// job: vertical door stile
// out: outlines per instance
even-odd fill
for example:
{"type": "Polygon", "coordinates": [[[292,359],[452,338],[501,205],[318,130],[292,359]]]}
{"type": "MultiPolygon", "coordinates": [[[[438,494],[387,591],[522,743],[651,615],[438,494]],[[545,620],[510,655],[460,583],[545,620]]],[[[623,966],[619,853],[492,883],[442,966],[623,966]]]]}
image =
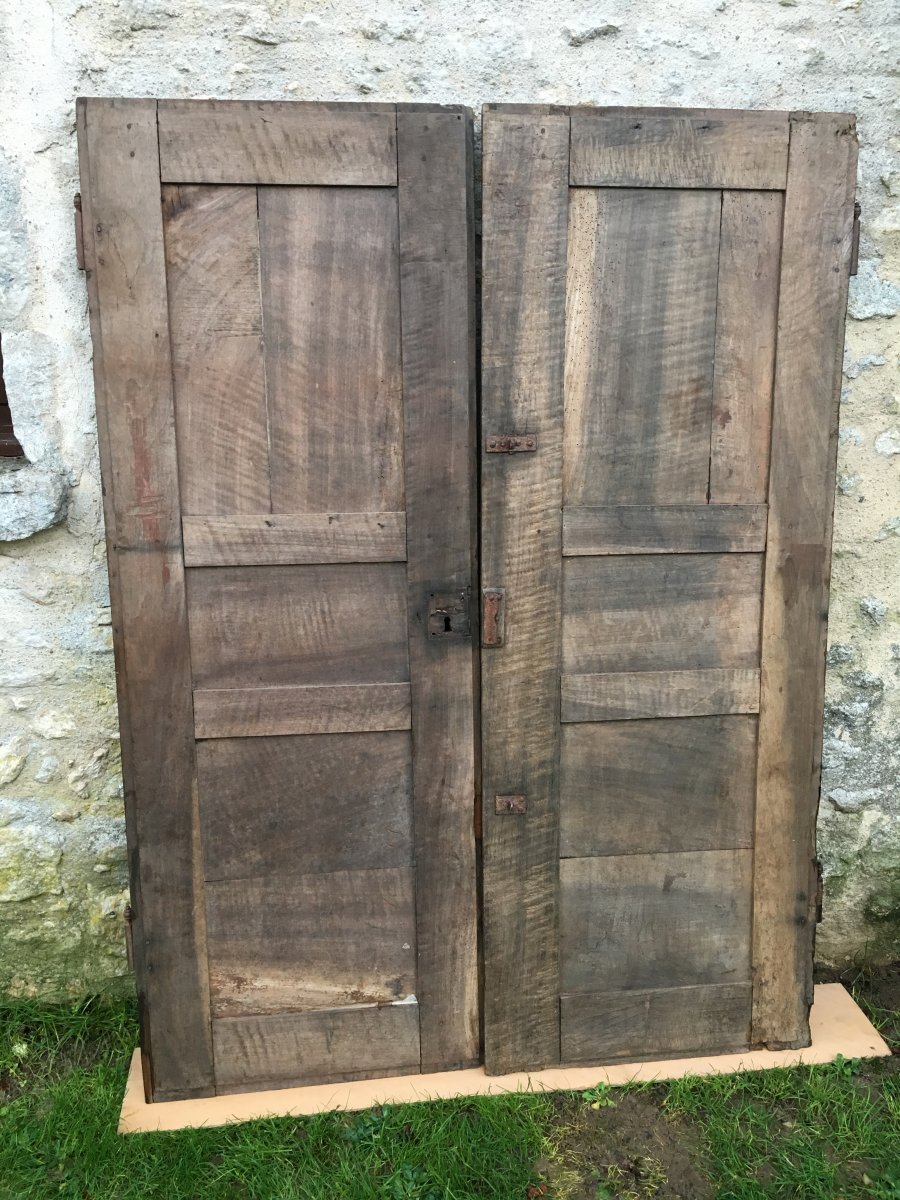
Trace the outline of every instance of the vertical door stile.
{"type": "Polygon", "coordinates": [[[417,106],[398,110],[398,178],[408,602],[413,759],[413,820],[416,868],[417,984],[423,1073],[473,1065],[478,1061],[480,1044],[477,951],[477,904],[474,827],[475,767],[474,651],[469,613],[474,563],[475,460],[473,450],[474,392],[470,349],[473,305],[472,240],[472,124],[469,110],[436,111],[417,106]]]}
{"type": "Polygon", "coordinates": [[[197,890],[199,840],[188,637],[162,217],[156,101],[92,99],[78,103],[89,283],[95,347],[94,370],[102,462],[108,496],[105,502],[122,741],[127,835],[135,911],[135,964],[148,1095],[161,1100],[211,1095],[214,1089],[204,925],[197,890]]]}
{"type": "Polygon", "coordinates": [[[505,590],[505,629],[501,644],[482,649],[485,1017],[485,1063],[490,1074],[559,1062],[558,871],[559,667],[561,627],[562,454],[567,216],[569,179],[569,118],[566,112],[536,110],[496,113],[487,108],[484,115],[484,268],[482,370],[482,438],[536,434],[536,452],[491,454],[482,459],[482,587],[505,590]],[[503,801],[511,795],[525,799],[513,806],[503,801]]]}
{"type": "Polygon", "coordinates": [[[755,843],[752,1043],[780,1048],[808,1045],[815,921],[815,834],[820,778],[826,640],[842,350],[852,243],[857,147],[854,121],[847,114],[792,114],[781,265],[769,493],[769,531],[766,558],[762,628],[760,719],[755,843]]]}

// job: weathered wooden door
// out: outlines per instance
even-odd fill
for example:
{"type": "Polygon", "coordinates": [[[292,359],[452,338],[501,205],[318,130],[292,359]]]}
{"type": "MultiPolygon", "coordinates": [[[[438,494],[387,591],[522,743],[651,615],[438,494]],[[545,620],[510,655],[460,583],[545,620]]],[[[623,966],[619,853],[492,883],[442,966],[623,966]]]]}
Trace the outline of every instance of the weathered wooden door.
{"type": "Polygon", "coordinates": [[[474,1063],[479,1055],[474,829],[473,649],[466,616],[474,547],[473,320],[471,120],[467,110],[417,106],[88,100],[77,105],[83,204],[115,634],[134,915],[134,949],[148,1095],[159,1100],[310,1081],[441,1069],[474,1063]]]}
{"type": "Polygon", "coordinates": [[[807,1043],[815,900],[814,852],[839,375],[852,229],[856,148],[852,117],[831,115],[623,109],[571,110],[496,106],[484,118],[483,462],[482,490],[485,1053],[489,1072],[548,1064],[807,1043]]]}

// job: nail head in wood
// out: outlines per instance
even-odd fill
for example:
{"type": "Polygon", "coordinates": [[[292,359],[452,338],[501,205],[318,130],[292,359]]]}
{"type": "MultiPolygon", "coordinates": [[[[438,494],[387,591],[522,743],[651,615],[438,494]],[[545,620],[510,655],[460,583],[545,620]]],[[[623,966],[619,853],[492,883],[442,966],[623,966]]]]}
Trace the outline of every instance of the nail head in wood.
{"type": "Polygon", "coordinates": [[[495,796],[495,812],[500,815],[523,815],[526,811],[526,796],[519,794],[513,795],[499,795],[495,796]]]}
{"type": "Polygon", "coordinates": [[[510,435],[502,434],[491,434],[486,437],[485,453],[512,453],[533,452],[537,450],[537,438],[535,434],[510,435]]]}

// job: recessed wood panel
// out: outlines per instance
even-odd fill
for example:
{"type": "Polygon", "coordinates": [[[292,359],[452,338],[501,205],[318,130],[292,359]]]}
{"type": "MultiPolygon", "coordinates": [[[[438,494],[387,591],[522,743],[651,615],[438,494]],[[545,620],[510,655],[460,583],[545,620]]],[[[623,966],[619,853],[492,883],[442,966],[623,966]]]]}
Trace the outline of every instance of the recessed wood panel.
{"type": "Polygon", "coordinates": [[[572,110],[571,182],[576,185],[663,188],[736,188],[783,189],[786,181],[789,136],[787,112],[745,112],[734,110],[618,110],[581,108],[572,110]]]}
{"type": "Polygon", "coordinates": [[[660,1049],[667,1055],[687,1055],[694,1051],[715,1054],[748,1047],[752,986],[744,983],[630,991],[601,991],[560,996],[562,1060],[567,1063],[607,1061],[632,1057],[645,1057],[660,1049]]]}
{"type": "Polygon", "coordinates": [[[397,183],[395,119],[394,105],[338,105],[322,103],[288,102],[167,100],[158,104],[159,152],[160,173],[163,181],[294,185],[389,185],[397,183]]]}
{"type": "Polygon", "coordinates": [[[767,496],[772,413],[783,201],[783,194],[748,191],[723,194],[710,469],[710,500],[712,504],[762,502],[767,496]]]}
{"type": "Polygon", "coordinates": [[[681,670],[716,667],[757,667],[759,655],[762,556],[757,554],[707,555],[568,558],[563,561],[563,673],[576,673],[681,670]]]}
{"type": "Polygon", "coordinates": [[[213,882],[206,885],[211,1000],[213,1016],[277,1013],[368,1003],[389,1003],[415,994],[415,923],[413,873],[409,867],[307,874],[294,873],[213,882]]]}
{"type": "Polygon", "coordinates": [[[565,722],[596,722],[659,718],[698,717],[710,715],[755,713],[759,711],[760,671],[752,668],[708,668],[700,670],[639,671],[560,676],[561,720],[565,722]]]}
{"type": "Polygon", "coordinates": [[[401,372],[397,193],[394,189],[261,188],[259,194],[262,293],[270,421],[272,510],[277,513],[400,511],[404,508],[402,383],[401,372]]]}
{"type": "Polygon", "coordinates": [[[393,513],[343,513],[267,514],[252,516],[186,517],[183,522],[185,562],[187,566],[288,565],[312,563],[405,561],[406,557],[406,514],[393,513]]]}
{"type": "Polygon", "coordinates": [[[560,863],[560,986],[563,993],[683,986],[705,983],[737,983],[749,980],[750,950],[751,851],[745,850],[705,851],[563,859],[560,863]]]}
{"type": "Polygon", "coordinates": [[[756,767],[756,718],[751,716],[710,717],[565,725],[562,738],[560,800],[560,856],[571,857],[751,847],[756,767]]]}
{"type": "Polygon", "coordinates": [[[409,683],[357,684],[235,688],[200,688],[193,691],[195,737],[201,739],[308,734],[329,734],[410,729],[410,687],[409,683]]]}
{"type": "Polygon", "coordinates": [[[191,568],[187,573],[194,687],[219,688],[250,688],[286,684],[396,683],[408,681],[405,571],[401,564],[341,564],[335,565],[244,568],[191,568]]]}
{"type": "Polygon", "coordinates": [[[310,1012],[239,1018],[220,1018],[212,1021],[212,1036],[218,1089],[237,1092],[300,1084],[405,1074],[419,1069],[419,1011],[416,1003],[348,1007],[310,1012]]]}
{"type": "Polygon", "coordinates": [[[760,551],[765,550],[767,513],[765,504],[700,504],[659,506],[637,505],[594,507],[566,507],[563,511],[563,555],[578,556],[649,553],[664,554],[705,552],[710,553],[760,551]]]}
{"type": "Polygon", "coordinates": [[[411,746],[408,732],[379,733],[320,735],[301,737],[232,738],[201,742],[197,749],[199,799],[205,877],[210,880],[272,874],[307,873],[407,866],[413,859],[411,803],[411,746]]]}
{"type": "Polygon", "coordinates": [[[202,185],[166,185],[162,193],[181,505],[183,514],[269,512],[268,444],[260,295],[256,189],[252,187],[217,187],[202,185]]]}
{"type": "Polygon", "coordinates": [[[721,194],[713,191],[579,189],[570,193],[566,325],[565,419],[563,485],[566,506],[701,503],[707,500],[716,318],[716,297],[721,194]]]}

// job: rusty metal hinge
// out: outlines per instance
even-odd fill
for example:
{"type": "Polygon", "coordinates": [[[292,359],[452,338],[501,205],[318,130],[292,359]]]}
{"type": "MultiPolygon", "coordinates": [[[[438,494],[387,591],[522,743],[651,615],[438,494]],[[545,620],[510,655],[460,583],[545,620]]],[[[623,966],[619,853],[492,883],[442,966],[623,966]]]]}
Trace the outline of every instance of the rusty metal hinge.
{"type": "Polygon", "coordinates": [[[461,589],[456,591],[436,593],[430,593],[427,620],[427,630],[429,638],[455,637],[467,638],[471,636],[469,589],[461,589]]]}
{"type": "Polygon", "coordinates": [[[817,857],[813,862],[815,877],[814,906],[814,919],[816,924],[822,923],[823,899],[823,870],[821,861],[817,857]]]}
{"type": "Polygon", "coordinates": [[[503,645],[504,635],[505,613],[505,589],[485,588],[482,592],[482,645],[486,647],[497,647],[503,645]]]}
{"type": "Polygon", "coordinates": [[[82,205],[81,193],[77,192],[74,196],[74,215],[76,258],[78,270],[85,271],[85,265],[83,228],[82,205]]]}
{"type": "Polygon", "coordinates": [[[858,271],[860,244],[860,228],[861,206],[860,202],[855,202],[852,232],[850,264],[850,275],[853,276],[857,275],[858,271]]]}
{"type": "Polygon", "coordinates": [[[489,454],[494,453],[500,453],[509,454],[514,453],[533,452],[537,451],[537,436],[533,434],[510,435],[502,434],[491,434],[486,436],[485,445],[485,452],[489,454]]]}
{"type": "Polygon", "coordinates": [[[123,914],[125,925],[125,935],[127,962],[129,970],[134,971],[134,965],[133,924],[135,915],[131,904],[126,904],[123,914]]]}

